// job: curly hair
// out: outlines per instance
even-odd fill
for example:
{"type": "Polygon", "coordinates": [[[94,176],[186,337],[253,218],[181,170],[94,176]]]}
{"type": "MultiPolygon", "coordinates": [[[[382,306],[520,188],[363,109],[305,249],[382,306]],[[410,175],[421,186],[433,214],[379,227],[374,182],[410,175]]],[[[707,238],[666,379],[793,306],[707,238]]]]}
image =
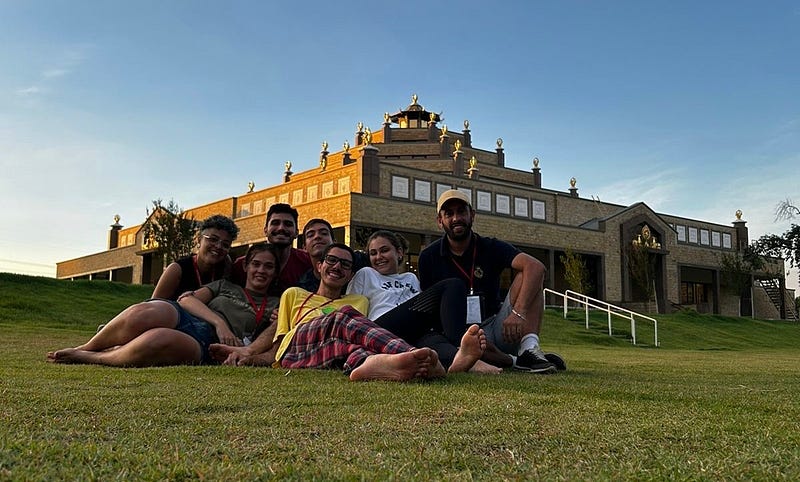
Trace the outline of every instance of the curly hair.
{"type": "Polygon", "coordinates": [[[218,229],[227,232],[231,237],[232,241],[236,239],[239,232],[239,228],[231,218],[221,215],[214,215],[203,220],[199,227],[199,232],[201,233],[207,229],[218,229]]]}

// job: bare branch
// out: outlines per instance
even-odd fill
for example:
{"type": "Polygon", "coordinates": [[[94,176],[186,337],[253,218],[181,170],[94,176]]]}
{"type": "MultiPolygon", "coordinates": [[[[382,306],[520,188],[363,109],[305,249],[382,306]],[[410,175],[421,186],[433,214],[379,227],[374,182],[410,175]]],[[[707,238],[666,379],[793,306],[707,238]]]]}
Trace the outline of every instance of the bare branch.
{"type": "Polygon", "coordinates": [[[775,209],[775,221],[786,220],[792,219],[796,217],[800,217],[800,209],[794,204],[790,198],[786,198],[786,199],[778,203],[775,209]]]}

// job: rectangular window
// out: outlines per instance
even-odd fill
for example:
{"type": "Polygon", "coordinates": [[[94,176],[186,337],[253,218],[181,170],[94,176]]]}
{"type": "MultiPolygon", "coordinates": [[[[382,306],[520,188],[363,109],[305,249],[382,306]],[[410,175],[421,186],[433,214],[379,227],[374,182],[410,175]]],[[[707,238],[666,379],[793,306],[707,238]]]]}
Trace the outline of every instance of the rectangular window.
{"type": "Polygon", "coordinates": [[[732,247],[731,242],[732,242],[730,233],[724,233],[722,238],[723,242],[723,244],[722,242],[723,248],[729,249],[732,247]]]}
{"type": "Polygon", "coordinates": [[[710,242],[709,234],[708,230],[702,229],[704,230],[700,230],[700,242],[703,246],[704,245],[708,246],[710,242]]]}
{"type": "Polygon", "coordinates": [[[713,231],[711,235],[711,243],[713,247],[720,247],[721,245],[721,233],[714,231],[713,231]]]}
{"type": "Polygon", "coordinates": [[[491,200],[492,196],[490,192],[482,191],[478,190],[476,193],[477,200],[476,205],[476,209],[482,211],[491,211],[491,200]]]}
{"type": "Polygon", "coordinates": [[[436,200],[438,201],[439,197],[446,191],[453,188],[452,187],[451,185],[441,184],[437,184],[436,187],[436,200]]]}
{"type": "Polygon", "coordinates": [[[678,241],[682,242],[686,242],[687,238],[686,237],[686,226],[678,225],[677,224],[676,228],[678,239],[678,241]]]}
{"type": "Polygon", "coordinates": [[[532,215],[533,219],[545,220],[546,218],[545,202],[541,201],[533,200],[532,203],[532,215]]]}
{"type": "Polygon", "coordinates": [[[240,210],[239,216],[242,217],[249,216],[250,214],[250,203],[245,203],[241,205],[240,210]]]}
{"type": "Polygon", "coordinates": [[[691,243],[695,243],[695,245],[698,241],[698,229],[693,227],[689,227],[689,242],[691,243]]]}
{"type": "Polygon", "coordinates": [[[523,217],[528,218],[528,202],[527,198],[514,197],[514,215],[519,217],[523,217]]]}
{"type": "Polygon", "coordinates": [[[407,177],[397,176],[392,176],[392,196],[395,197],[407,199],[409,198],[409,180],[407,177]]]}
{"type": "Polygon", "coordinates": [[[414,200],[418,201],[427,202],[431,202],[431,184],[429,181],[421,180],[414,180],[414,200]]]}
{"type": "Polygon", "coordinates": [[[508,195],[498,194],[496,196],[496,209],[497,213],[504,214],[510,214],[510,198],[508,195]]]}

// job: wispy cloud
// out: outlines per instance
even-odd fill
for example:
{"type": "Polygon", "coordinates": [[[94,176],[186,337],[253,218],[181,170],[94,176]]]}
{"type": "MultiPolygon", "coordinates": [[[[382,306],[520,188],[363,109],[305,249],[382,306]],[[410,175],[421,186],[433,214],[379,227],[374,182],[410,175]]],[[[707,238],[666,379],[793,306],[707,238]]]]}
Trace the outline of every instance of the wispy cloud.
{"type": "Polygon", "coordinates": [[[83,44],[70,47],[62,51],[51,63],[49,67],[41,71],[38,79],[29,86],[17,89],[14,93],[19,97],[30,99],[37,96],[39,97],[52,91],[52,85],[58,79],[67,76],[80,66],[87,59],[92,46],[88,44],[83,44]]]}

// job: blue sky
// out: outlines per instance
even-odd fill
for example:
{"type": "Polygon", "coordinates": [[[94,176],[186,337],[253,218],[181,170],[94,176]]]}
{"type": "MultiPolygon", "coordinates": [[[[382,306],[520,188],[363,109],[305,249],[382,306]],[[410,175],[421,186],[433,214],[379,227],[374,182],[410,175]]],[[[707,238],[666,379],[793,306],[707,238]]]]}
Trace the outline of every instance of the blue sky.
{"type": "Polygon", "coordinates": [[[316,166],[322,140],[337,148],[352,137],[359,120],[376,130],[384,114],[407,106],[414,92],[427,109],[442,113],[450,130],[458,130],[468,118],[476,146],[491,149],[502,136],[508,166],[528,170],[535,155],[541,160],[544,187],[565,191],[573,175],[582,196],[623,204],[643,201],[657,211],[727,224],[741,208],[753,238],[768,232],[783,233],[789,223],[774,223],[774,205],[788,196],[800,203],[800,3],[792,1],[732,1],[608,2],[566,1],[352,2],[68,1],[0,0],[0,201],[8,224],[0,238],[0,271],[54,274],[55,262],[103,250],[114,213],[128,226],[140,223],[151,200],[161,198],[188,207],[245,192],[251,179],[259,189],[279,182],[284,163],[291,159],[295,172],[316,166]]]}

